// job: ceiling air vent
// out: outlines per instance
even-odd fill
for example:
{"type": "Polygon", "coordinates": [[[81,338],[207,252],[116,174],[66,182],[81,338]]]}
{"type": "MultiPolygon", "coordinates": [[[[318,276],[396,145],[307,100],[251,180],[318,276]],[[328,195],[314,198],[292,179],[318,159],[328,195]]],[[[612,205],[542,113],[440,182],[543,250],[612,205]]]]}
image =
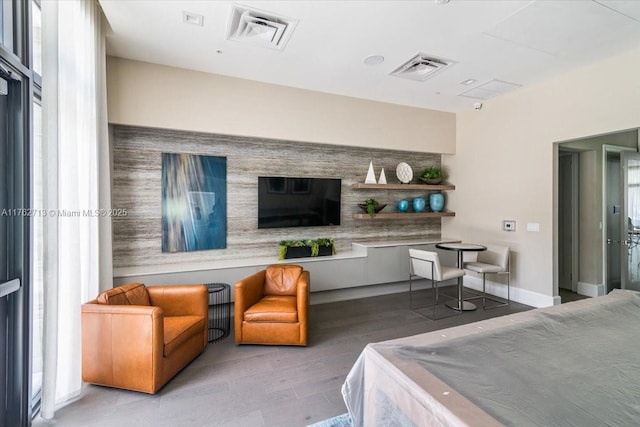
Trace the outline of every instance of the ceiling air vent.
{"type": "Polygon", "coordinates": [[[419,53],[394,70],[391,74],[396,76],[418,81],[425,81],[446,68],[454,64],[454,62],[438,58],[432,57],[422,53],[419,53]]]}
{"type": "Polygon", "coordinates": [[[478,99],[486,100],[506,93],[519,88],[521,85],[494,79],[464,92],[459,94],[461,96],[478,99]]]}
{"type": "Polygon", "coordinates": [[[279,50],[283,50],[297,24],[298,20],[255,9],[240,5],[234,4],[232,7],[230,19],[227,30],[227,39],[252,44],[258,46],[279,50]]]}

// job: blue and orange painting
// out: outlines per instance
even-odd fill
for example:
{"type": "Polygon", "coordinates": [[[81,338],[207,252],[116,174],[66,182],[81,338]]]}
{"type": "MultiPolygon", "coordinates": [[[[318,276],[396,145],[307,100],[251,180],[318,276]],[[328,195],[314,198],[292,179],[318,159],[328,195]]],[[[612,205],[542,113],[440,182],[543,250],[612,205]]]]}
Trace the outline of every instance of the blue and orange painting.
{"type": "Polygon", "coordinates": [[[218,249],[226,249],[227,218],[226,157],[209,156],[185,154],[162,153],[162,252],[179,252],[218,249]]]}

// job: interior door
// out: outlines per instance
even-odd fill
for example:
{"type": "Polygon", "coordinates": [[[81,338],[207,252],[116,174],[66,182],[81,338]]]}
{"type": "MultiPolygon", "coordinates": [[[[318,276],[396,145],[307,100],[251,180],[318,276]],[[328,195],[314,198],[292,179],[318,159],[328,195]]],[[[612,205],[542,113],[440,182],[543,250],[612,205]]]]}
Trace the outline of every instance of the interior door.
{"type": "Polygon", "coordinates": [[[626,256],[621,257],[622,282],[621,285],[622,289],[630,289],[640,291],[640,153],[634,152],[623,152],[621,155],[622,172],[621,183],[621,192],[623,200],[623,214],[621,217],[621,230],[623,230],[622,236],[627,238],[621,240],[627,244],[622,246],[624,250],[626,247],[626,256]]]}
{"type": "Polygon", "coordinates": [[[577,244],[576,240],[578,237],[576,219],[577,221],[577,193],[573,190],[577,183],[574,167],[577,167],[578,157],[576,153],[568,152],[559,152],[559,174],[558,199],[559,203],[558,212],[558,237],[559,235],[558,244],[559,249],[558,254],[558,259],[559,277],[558,282],[559,288],[565,289],[576,292],[577,271],[574,271],[576,257],[575,254],[577,244]]]}

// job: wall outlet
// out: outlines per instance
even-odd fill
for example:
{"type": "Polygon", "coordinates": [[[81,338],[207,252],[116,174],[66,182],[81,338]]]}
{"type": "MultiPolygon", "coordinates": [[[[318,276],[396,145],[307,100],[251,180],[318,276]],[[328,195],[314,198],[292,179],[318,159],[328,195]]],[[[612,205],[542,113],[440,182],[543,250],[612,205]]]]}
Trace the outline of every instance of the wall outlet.
{"type": "Polygon", "coordinates": [[[515,231],[516,229],[516,221],[514,220],[504,220],[503,223],[503,230],[506,231],[515,231]]]}

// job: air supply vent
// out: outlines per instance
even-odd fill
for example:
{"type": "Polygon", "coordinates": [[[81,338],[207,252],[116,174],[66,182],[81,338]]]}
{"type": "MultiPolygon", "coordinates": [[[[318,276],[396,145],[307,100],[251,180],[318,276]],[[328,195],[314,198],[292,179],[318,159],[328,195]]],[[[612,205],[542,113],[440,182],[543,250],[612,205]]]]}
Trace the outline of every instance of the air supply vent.
{"type": "Polygon", "coordinates": [[[279,50],[283,50],[298,22],[298,20],[255,9],[240,5],[234,4],[232,7],[230,18],[227,29],[227,39],[269,48],[279,50]]]}
{"type": "Polygon", "coordinates": [[[521,87],[521,85],[494,79],[488,82],[482,84],[476,87],[459,94],[461,96],[478,99],[485,100],[501,95],[521,87]]]}
{"type": "Polygon", "coordinates": [[[432,57],[422,53],[419,53],[394,70],[391,74],[400,77],[418,81],[424,81],[454,64],[453,61],[446,60],[439,58],[432,57]]]}

